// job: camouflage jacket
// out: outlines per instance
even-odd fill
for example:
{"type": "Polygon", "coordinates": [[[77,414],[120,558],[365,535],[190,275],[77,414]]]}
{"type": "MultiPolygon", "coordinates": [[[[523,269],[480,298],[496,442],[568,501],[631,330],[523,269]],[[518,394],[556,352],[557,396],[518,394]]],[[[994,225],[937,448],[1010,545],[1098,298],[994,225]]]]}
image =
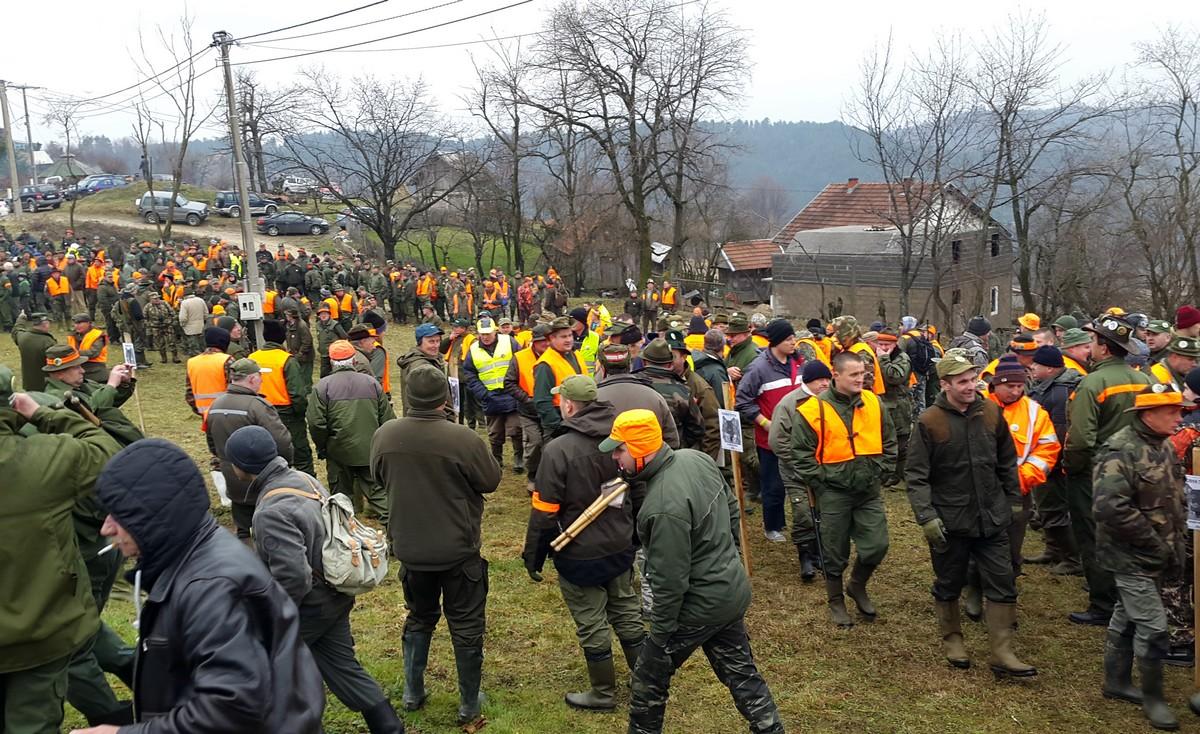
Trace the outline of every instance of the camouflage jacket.
{"type": "Polygon", "coordinates": [[[693,397],[688,383],[670,369],[651,365],[638,372],[648,378],[652,388],[665,399],[675,420],[681,442],[681,447],[702,450],[708,448],[705,444],[705,422],[699,403],[693,397]]]}
{"type": "Polygon", "coordinates": [[[950,343],[949,348],[960,348],[965,350],[972,361],[977,367],[981,368],[986,367],[989,362],[988,350],[983,344],[981,338],[968,332],[964,333],[954,338],[950,343]]]}
{"type": "Polygon", "coordinates": [[[1180,568],[1184,562],[1187,535],[1183,471],[1167,438],[1152,433],[1139,418],[1109,438],[1097,460],[1093,475],[1093,511],[1096,523],[1096,560],[1103,569],[1116,573],[1156,577],[1180,568]]]}
{"type": "Polygon", "coordinates": [[[176,320],[176,316],[174,311],[170,305],[160,300],[153,300],[145,306],[144,313],[147,327],[154,329],[167,329],[171,328],[176,320]]]}

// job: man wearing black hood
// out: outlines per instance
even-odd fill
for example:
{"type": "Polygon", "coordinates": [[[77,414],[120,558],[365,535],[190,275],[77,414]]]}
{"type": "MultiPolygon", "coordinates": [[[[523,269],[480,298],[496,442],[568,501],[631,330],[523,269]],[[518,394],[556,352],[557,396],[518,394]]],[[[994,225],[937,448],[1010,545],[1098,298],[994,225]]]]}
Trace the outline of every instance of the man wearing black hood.
{"type": "Polygon", "coordinates": [[[315,734],[320,731],[325,695],[320,674],[301,637],[297,608],[252,553],[230,533],[221,529],[209,511],[209,496],[198,468],[182,449],[163,439],[142,439],[119,452],[104,469],[96,483],[97,496],[110,513],[102,530],[125,556],[139,559],[130,575],[135,585],[135,605],[144,588],[149,594],[138,614],[139,643],[133,697],[138,724],[124,731],[163,734],[315,734]]]}

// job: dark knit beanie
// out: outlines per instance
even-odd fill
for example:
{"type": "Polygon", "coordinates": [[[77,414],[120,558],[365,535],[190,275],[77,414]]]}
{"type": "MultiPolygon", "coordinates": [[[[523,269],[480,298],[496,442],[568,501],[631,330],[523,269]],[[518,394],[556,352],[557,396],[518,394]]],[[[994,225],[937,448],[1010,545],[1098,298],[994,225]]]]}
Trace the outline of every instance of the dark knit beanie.
{"type": "Polygon", "coordinates": [[[688,335],[705,334],[708,330],[708,326],[702,316],[697,315],[693,315],[690,320],[687,332],[688,335]]]}
{"type": "Polygon", "coordinates": [[[576,321],[577,321],[586,325],[588,312],[584,307],[578,307],[569,311],[569,316],[576,321]]]}
{"type": "Polygon", "coordinates": [[[795,330],[791,323],[785,319],[776,319],[768,323],[762,332],[766,337],[770,346],[776,346],[795,334],[795,330]]]}
{"type": "Polygon", "coordinates": [[[818,360],[813,360],[805,363],[802,370],[802,380],[805,384],[821,379],[832,379],[832,374],[829,368],[822,362],[818,360]]]}
{"type": "Polygon", "coordinates": [[[226,441],[225,450],[226,458],[235,466],[247,474],[257,475],[271,463],[278,455],[276,442],[268,430],[259,425],[247,425],[234,431],[226,441]]]}
{"type": "Polygon", "coordinates": [[[814,334],[824,334],[824,327],[820,319],[814,318],[807,321],[805,328],[814,334]]]}
{"type": "Polygon", "coordinates": [[[422,410],[434,409],[450,401],[449,386],[445,375],[439,370],[431,365],[421,365],[411,370],[404,378],[404,388],[408,396],[410,405],[415,409],[422,410]]]}
{"type": "Polygon", "coordinates": [[[970,319],[967,326],[967,332],[977,336],[982,336],[991,332],[992,327],[989,321],[985,318],[981,316],[975,316],[970,319]]]}
{"type": "Polygon", "coordinates": [[[1015,354],[1006,354],[998,360],[993,379],[993,384],[1001,384],[1015,382],[1024,382],[1026,377],[1025,369],[1019,362],[1015,354]]]}
{"type": "Polygon", "coordinates": [[[1200,396],[1200,366],[1191,370],[1185,377],[1185,385],[1194,393],[1200,396]]]}
{"type": "Polygon", "coordinates": [[[1051,345],[1042,345],[1034,352],[1033,359],[1033,363],[1052,368],[1061,368],[1065,366],[1061,351],[1058,347],[1051,345]]]}
{"type": "Polygon", "coordinates": [[[230,331],[216,326],[205,327],[204,334],[204,339],[206,348],[216,348],[222,350],[228,349],[231,339],[230,331]]]}
{"type": "Polygon", "coordinates": [[[286,326],[280,321],[273,319],[263,319],[263,329],[264,341],[281,344],[286,340],[286,326]]]}
{"type": "Polygon", "coordinates": [[[237,325],[238,321],[234,318],[230,316],[224,316],[224,315],[217,318],[215,325],[225,330],[232,331],[233,327],[237,325]]]}

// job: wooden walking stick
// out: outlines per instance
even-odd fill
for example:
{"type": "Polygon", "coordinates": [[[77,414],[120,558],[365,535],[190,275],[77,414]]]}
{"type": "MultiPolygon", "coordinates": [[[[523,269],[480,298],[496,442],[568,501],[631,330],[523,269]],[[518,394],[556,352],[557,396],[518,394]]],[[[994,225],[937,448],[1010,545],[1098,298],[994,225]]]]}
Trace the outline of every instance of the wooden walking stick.
{"type": "MultiPolygon", "coordinates": [[[[747,541],[745,500],[740,460],[740,451],[731,452],[732,473],[734,488],[739,508],[739,537],[743,561],[747,575],[752,575],[752,566],[749,547],[747,541]]],[[[726,382],[725,387],[725,404],[731,410],[736,400],[736,392],[732,382],[726,382]]]]}
{"type": "Polygon", "coordinates": [[[623,495],[629,488],[628,482],[620,478],[616,478],[604,483],[601,487],[601,493],[589,507],[557,537],[552,541],[551,546],[554,551],[560,551],[578,536],[583,530],[600,516],[613,500],[623,495]]]}

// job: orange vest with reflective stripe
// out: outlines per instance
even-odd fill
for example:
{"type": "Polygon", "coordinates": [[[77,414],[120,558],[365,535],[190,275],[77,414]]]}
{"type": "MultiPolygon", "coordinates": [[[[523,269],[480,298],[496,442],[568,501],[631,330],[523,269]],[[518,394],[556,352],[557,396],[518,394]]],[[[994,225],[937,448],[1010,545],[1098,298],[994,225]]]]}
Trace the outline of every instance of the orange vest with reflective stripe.
{"type": "Polygon", "coordinates": [[[1013,438],[1016,451],[1020,488],[1023,495],[1029,494],[1034,488],[1044,483],[1058,459],[1061,446],[1048,413],[1036,402],[1025,395],[1010,405],[1002,405],[995,395],[988,396],[1002,408],[1005,421],[1013,438]]]}
{"type": "Polygon", "coordinates": [[[869,344],[859,341],[850,347],[849,351],[860,354],[864,354],[868,355],[872,358],[874,379],[872,388],[872,392],[878,395],[884,394],[886,390],[882,375],[878,357],[869,344]]]}
{"type": "Polygon", "coordinates": [[[261,394],[271,404],[278,407],[291,405],[291,398],[287,391],[284,373],[284,366],[290,355],[282,349],[273,348],[254,352],[248,357],[258,363],[261,368],[269,368],[271,372],[262,374],[261,394]]]}
{"type": "Polygon", "coordinates": [[[51,277],[47,279],[46,284],[47,291],[51,297],[70,294],[70,287],[68,279],[64,276],[60,275],[58,279],[51,277]]]}
{"type": "Polygon", "coordinates": [[[518,351],[514,356],[518,369],[519,385],[524,392],[532,398],[534,391],[534,380],[533,369],[538,360],[539,355],[535,355],[531,346],[518,351]]]}
{"type": "MultiPolygon", "coordinates": [[[[98,339],[106,335],[99,329],[93,328],[83,336],[82,341],[77,341],[77,335],[74,333],[68,335],[67,340],[69,346],[80,352],[90,350],[98,339]]],[[[89,358],[87,362],[92,362],[100,364],[107,364],[107,341],[97,356],[89,358]]]]}
{"type": "Polygon", "coordinates": [[[812,428],[818,439],[815,458],[820,465],[843,463],[865,455],[883,455],[882,421],[879,397],[864,390],[860,395],[863,404],[853,410],[853,437],[837,411],[819,397],[806,400],[797,407],[798,412],[812,428]]]}
{"type": "MultiPolygon", "coordinates": [[[[559,386],[567,377],[583,373],[575,369],[559,352],[552,348],[547,348],[538,359],[536,363],[547,363],[551,368],[555,378],[555,386],[559,386]]],[[[556,406],[560,404],[560,395],[554,395],[553,399],[556,406]]],[[[576,352],[576,360],[582,364],[582,360],[576,352]]],[[[532,392],[527,393],[532,396],[532,392]]]]}
{"type": "Polygon", "coordinates": [[[214,400],[227,390],[225,371],[225,363],[232,357],[222,352],[201,354],[189,359],[186,366],[189,384],[191,385],[193,397],[196,407],[206,421],[208,410],[214,400]]]}

